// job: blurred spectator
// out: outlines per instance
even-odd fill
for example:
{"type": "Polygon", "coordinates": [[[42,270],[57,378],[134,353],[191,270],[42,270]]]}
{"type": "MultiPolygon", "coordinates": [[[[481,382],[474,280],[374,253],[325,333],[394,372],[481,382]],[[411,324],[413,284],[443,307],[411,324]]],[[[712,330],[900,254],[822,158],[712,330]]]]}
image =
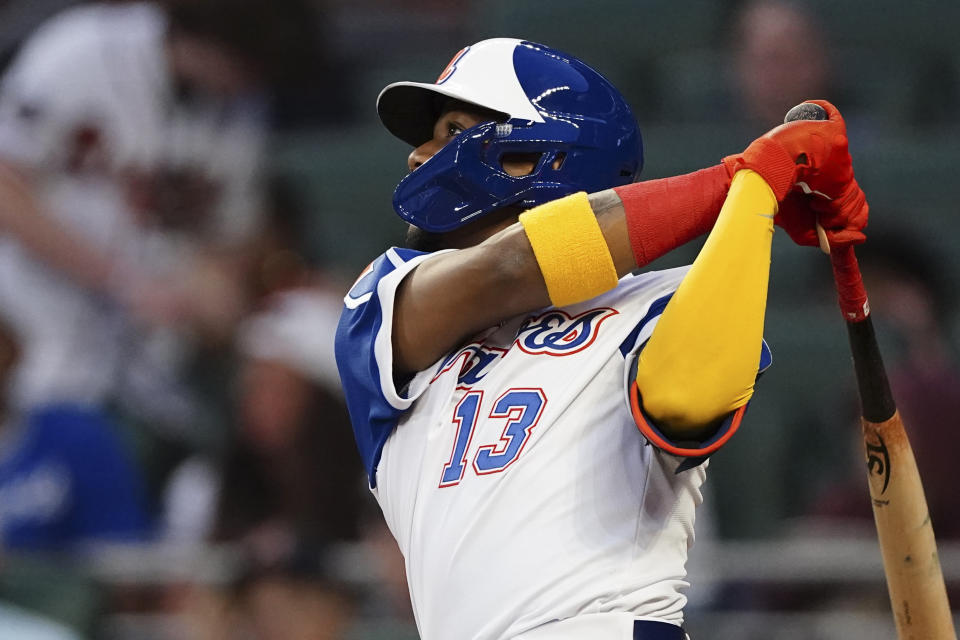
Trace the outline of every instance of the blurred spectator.
{"type": "Polygon", "coordinates": [[[401,640],[418,638],[406,575],[405,560],[379,509],[371,499],[364,515],[360,549],[372,572],[368,577],[370,589],[364,602],[362,633],[356,637],[371,640],[382,639],[401,640]]]}
{"type": "Polygon", "coordinates": [[[783,120],[784,115],[790,108],[806,99],[827,97],[828,93],[829,75],[827,60],[826,44],[811,14],[801,4],[776,0],[756,0],[748,3],[738,17],[734,41],[736,76],[742,119],[754,122],[764,129],[783,120]]]}
{"type": "Polygon", "coordinates": [[[341,307],[341,297],[308,289],[278,294],[270,308],[245,322],[238,341],[242,359],[235,404],[236,440],[221,463],[215,465],[199,457],[188,460],[173,474],[166,496],[166,524],[171,538],[232,540],[258,538],[266,540],[302,539],[314,543],[356,538],[362,484],[359,460],[355,455],[332,352],[333,333],[341,307]]]}
{"type": "MultiPolygon", "coordinates": [[[[310,250],[309,241],[312,226],[316,224],[315,212],[307,210],[302,194],[288,177],[278,175],[271,177],[266,186],[266,207],[264,228],[259,237],[254,274],[249,283],[251,297],[256,300],[262,300],[275,293],[312,285],[318,277],[329,272],[320,270],[320,256],[310,250]]],[[[340,289],[345,290],[353,283],[351,282],[339,283],[340,289]]],[[[333,266],[324,264],[323,269],[333,266]]]]}
{"type": "Polygon", "coordinates": [[[354,594],[342,585],[330,580],[322,551],[308,546],[295,546],[274,557],[251,554],[252,564],[239,587],[242,618],[254,640],[343,640],[353,620],[355,607],[354,594]]]}
{"type": "Polygon", "coordinates": [[[250,244],[257,238],[262,210],[258,176],[266,117],[265,80],[287,64],[282,38],[289,37],[301,16],[285,7],[303,4],[292,0],[268,3],[251,0],[171,0],[167,13],[152,3],[92,4],[69,10],[48,21],[24,44],[0,85],[0,229],[6,237],[0,245],[0,301],[25,336],[25,361],[17,396],[25,405],[64,401],[96,405],[120,401],[133,413],[145,413],[147,421],[179,423],[191,420],[192,395],[177,381],[197,341],[226,342],[246,308],[244,285],[250,244]]]}
{"type": "Polygon", "coordinates": [[[178,631],[161,637],[187,640],[345,640],[349,638],[370,638],[353,634],[358,595],[355,590],[333,577],[326,548],[309,545],[297,540],[290,540],[288,545],[242,545],[237,556],[239,563],[236,574],[223,584],[186,584],[169,590],[164,609],[170,623],[164,629],[178,631]]]}
{"type": "Polygon", "coordinates": [[[85,542],[138,539],[146,535],[148,526],[143,501],[141,480],[108,421],[96,411],[65,406],[37,408],[27,413],[14,412],[7,401],[8,384],[17,363],[19,348],[15,337],[7,327],[0,325],[0,547],[10,550],[38,550],[59,551],[85,542]]]}
{"type": "MultiPolygon", "coordinates": [[[[857,252],[877,324],[878,336],[884,344],[888,375],[898,408],[910,431],[910,440],[923,478],[927,501],[937,536],[943,538],[960,538],[960,508],[956,499],[955,454],[949,446],[944,446],[944,435],[952,416],[960,414],[960,365],[949,340],[946,328],[950,315],[953,289],[945,279],[947,271],[928,246],[908,233],[874,233],[857,252]]],[[[872,516],[863,464],[850,464],[843,467],[849,473],[829,487],[813,510],[815,515],[837,521],[859,521],[872,530],[872,516]]],[[[851,430],[850,455],[861,461],[863,454],[858,430],[851,430]]]]}
{"type": "Polygon", "coordinates": [[[77,4],[83,0],[4,0],[0,5],[0,71],[7,66],[16,52],[17,48],[27,34],[31,32],[48,17],[70,6],[77,4]]]}
{"type": "Polygon", "coordinates": [[[911,124],[928,129],[957,127],[956,113],[960,105],[960,64],[948,52],[928,52],[917,64],[908,115],[911,124]]]}

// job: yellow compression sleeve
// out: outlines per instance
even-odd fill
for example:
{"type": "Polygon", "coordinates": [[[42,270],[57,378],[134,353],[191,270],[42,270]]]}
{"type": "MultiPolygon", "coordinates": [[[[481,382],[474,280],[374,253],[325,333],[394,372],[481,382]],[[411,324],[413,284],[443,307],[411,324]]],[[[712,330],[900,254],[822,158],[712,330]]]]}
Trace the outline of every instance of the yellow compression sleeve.
{"type": "Polygon", "coordinates": [[[747,402],[752,394],[759,363],[769,274],[774,215],[777,210],[777,202],[770,187],[759,175],[749,170],[741,170],[735,176],[717,221],[704,246],[667,306],[650,339],[640,355],[636,380],[646,413],[672,436],[692,435],[747,402]]]}

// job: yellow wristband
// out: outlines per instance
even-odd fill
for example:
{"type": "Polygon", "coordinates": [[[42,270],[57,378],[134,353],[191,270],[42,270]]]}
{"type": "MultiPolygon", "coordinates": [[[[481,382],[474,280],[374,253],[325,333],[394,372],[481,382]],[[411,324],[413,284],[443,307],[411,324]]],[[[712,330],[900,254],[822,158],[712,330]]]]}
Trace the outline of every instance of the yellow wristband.
{"type": "Polygon", "coordinates": [[[519,216],[545,281],[551,302],[559,307],[587,300],[616,287],[618,278],[612,257],[585,192],[580,192],[539,206],[519,216]]]}

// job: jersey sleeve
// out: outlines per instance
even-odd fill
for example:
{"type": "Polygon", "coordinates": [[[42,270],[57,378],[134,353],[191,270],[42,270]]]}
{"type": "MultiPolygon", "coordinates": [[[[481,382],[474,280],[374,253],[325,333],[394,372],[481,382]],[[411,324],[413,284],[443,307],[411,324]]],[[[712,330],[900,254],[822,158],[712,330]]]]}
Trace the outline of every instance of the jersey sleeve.
{"type": "Polygon", "coordinates": [[[406,249],[392,248],[372,263],[361,275],[346,296],[335,339],[335,353],[341,381],[356,441],[371,487],[376,487],[376,470],[384,444],[402,415],[429,385],[430,371],[420,372],[408,380],[396,381],[393,373],[392,350],[392,331],[395,294],[404,277],[424,261],[445,252],[424,253],[406,249]]]}
{"type": "MultiPolygon", "coordinates": [[[[701,463],[718,450],[729,440],[738,429],[748,406],[749,402],[733,411],[726,416],[711,437],[703,441],[677,441],[666,436],[653,419],[648,416],[643,408],[642,398],[636,383],[636,377],[639,355],[652,334],[654,329],[673,294],[669,293],[654,301],[650,306],[648,311],[621,345],[620,349],[625,361],[625,380],[626,402],[639,430],[651,444],[670,454],[686,458],[686,462],[680,466],[679,471],[691,468],[701,463]]],[[[762,339],[758,369],[758,378],[772,363],[772,355],[766,342],[762,339]]]]}

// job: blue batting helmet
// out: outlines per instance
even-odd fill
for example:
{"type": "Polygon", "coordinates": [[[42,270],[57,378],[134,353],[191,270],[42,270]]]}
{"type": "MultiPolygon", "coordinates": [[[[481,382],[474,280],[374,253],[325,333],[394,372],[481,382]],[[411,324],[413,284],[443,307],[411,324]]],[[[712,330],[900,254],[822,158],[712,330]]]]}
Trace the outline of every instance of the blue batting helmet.
{"type": "Polygon", "coordinates": [[[642,145],[639,129],[626,101],[609,81],[579,59],[539,44],[513,39],[500,38],[481,41],[458,52],[435,83],[400,82],[389,85],[379,94],[377,106],[380,119],[392,134],[416,147],[431,139],[442,101],[447,97],[498,112],[499,121],[481,123],[459,134],[435,155],[400,182],[394,193],[393,206],[402,219],[429,232],[447,232],[508,204],[529,208],[578,191],[594,192],[635,181],[643,166],[642,145]],[[507,174],[502,167],[503,156],[511,154],[541,154],[531,174],[518,177],[507,174]]]}

